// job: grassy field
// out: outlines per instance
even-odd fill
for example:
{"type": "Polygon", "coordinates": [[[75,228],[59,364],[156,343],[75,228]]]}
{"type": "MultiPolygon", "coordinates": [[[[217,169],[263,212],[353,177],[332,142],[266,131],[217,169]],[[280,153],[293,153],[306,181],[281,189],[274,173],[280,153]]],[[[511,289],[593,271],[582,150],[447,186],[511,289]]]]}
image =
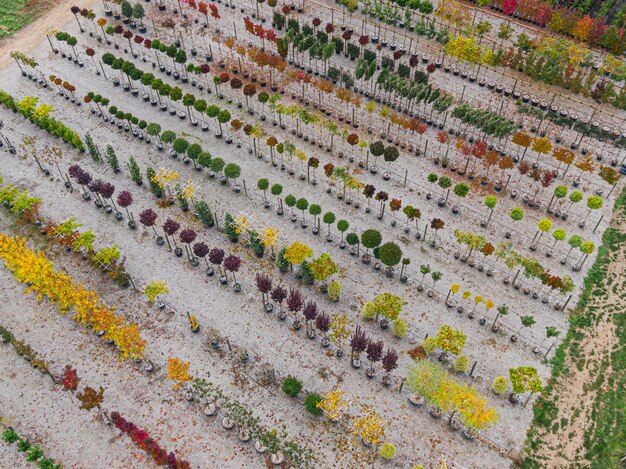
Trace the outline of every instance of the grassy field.
{"type": "Polygon", "coordinates": [[[626,312],[626,282],[624,253],[626,249],[626,190],[616,202],[612,226],[603,233],[603,244],[599,249],[597,260],[585,280],[584,292],[570,320],[570,329],[552,361],[553,376],[542,397],[538,399],[534,408],[535,419],[529,432],[526,450],[527,456],[522,467],[526,469],[553,467],[587,467],[602,469],[626,467],[620,460],[626,456],[626,312]],[[566,392],[582,381],[580,392],[566,392]]]}
{"type": "Polygon", "coordinates": [[[0,39],[7,37],[25,26],[31,22],[43,11],[50,6],[49,0],[0,0],[0,39]]]}

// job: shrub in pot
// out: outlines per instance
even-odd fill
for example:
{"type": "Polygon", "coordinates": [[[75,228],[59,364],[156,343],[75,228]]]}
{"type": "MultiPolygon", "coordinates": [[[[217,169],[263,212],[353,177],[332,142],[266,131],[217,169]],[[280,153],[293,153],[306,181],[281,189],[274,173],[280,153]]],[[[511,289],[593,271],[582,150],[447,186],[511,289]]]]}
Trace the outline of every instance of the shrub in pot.
{"type": "Polygon", "coordinates": [[[506,393],[508,389],[508,381],[506,377],[504,376],[499,376],[494,379],[492,387],[494,393],[500,395],[506,393]]]}
{"type": "Polygon", "coordinates": [[[315,393],[307,393],[304,403],[306,410],[311,414],[316,416],[322,414],[323,410],[317,405],[324,399],[319,394],[315,393]]]}
{"type": "Polygon", "coordinates": [[[342,291],[342,287],[340,283],[340,282],[336,281],[331,282],[329,286],[328,287],[328,293],[327,293],[330,300],[335,302],[339,301],[342,291]]]}
{"type": "Polygon", "coordinates": [[[406,335],[408,328],[408,327],[405,321],[399,318],[395,320],[394,320],[392,324],[392,332],[394,337],[398,338],[402,338],[406,335]]]}
{"type": "Polygon", "coordinates": [[[300,393],[302,389],[302,382],[293,376],[290,375],[285,378],[283,382],[282,387],[283,392],[289,396],[294,397],[300,393]]]}
{"type": "Polygon", "coordinates": [[[390,443],[386,442],[380,447],[379,452],[380,456],[385,460],[391,460],[396,454],[396,449],[394,445],[390,443]]]}
{"type": "Polygon", "coordinates": [[[459,355],[456,360],[454,366],[455,371],[459,373],[465,373],[467,370],[469,366],[469,358],[465,355],[459,355]]]}

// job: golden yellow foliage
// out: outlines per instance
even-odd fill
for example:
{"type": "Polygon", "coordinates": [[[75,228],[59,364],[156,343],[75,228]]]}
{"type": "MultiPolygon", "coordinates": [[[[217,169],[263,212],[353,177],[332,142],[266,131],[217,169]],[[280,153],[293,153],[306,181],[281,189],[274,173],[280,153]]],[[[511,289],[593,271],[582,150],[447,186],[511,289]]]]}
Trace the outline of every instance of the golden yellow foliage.
{"type": "Polygon", "coordinates": [[[182,385],[184,383],[191,380],[192,376],[188,373],[190,362],[184,362],[178,358],[168,357],[168,365],[167,374],[166,378],[177,382],[173,387],[173,389],[179,389],[182,385]]]}
{"type": "Polygon", "coordinates": [[[87,290],[80,284],[75,284],[72,279],[67,273],[56,272],[52,263],[46,259],[44,254],[40,252],[36,253],[27,247],[25,239],[17,237],[13,238],[0,232],[0,258],[11,272],[17,281],[30,285],[24,293],[34,293],[40,302],[45,296],[52,304],[56,304],[60,313],[66,313],[73,309],[72,320],[96,332],[106,332],[103,337],[112,340],[118,348],[120,353],[120,360],[142,357],[146,344],[145,340],[141,339],[138,326],[115,314],[112,307],[107,306],[101,302],[98,295],[93,291],[87,290]]]}

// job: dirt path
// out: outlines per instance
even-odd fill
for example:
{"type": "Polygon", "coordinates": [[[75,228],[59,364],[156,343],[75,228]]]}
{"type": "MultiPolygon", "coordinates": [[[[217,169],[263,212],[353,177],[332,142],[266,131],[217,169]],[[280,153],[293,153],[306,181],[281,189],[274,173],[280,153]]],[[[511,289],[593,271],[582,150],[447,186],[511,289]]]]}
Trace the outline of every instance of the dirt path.
{"type": "Polygon", "coordinates": [[[527,467],[573,467],[587,464],[595,455],[596,450],[594,440],[599,428],[606,428],[607,422],[599,422],[598,410],[607,405],[605,393],[615,393],[622,373],[621,366],[612,363],[613,354],[619,347],[619,334],[616,315],[622,314],[626,307],[626,296],[622,290],[626,268],[626,252],[623,241],[626,233],[626,212],[620,207],[620,213],[616,213],[610,227],[621,236],[622,243],[615,241],[605,248],[609,249],[605,266],[598,270],[604,273],[595,275],[593,289],[585,309],[578,314],[592,323],[585,328],[578,328],[576,332],[585,334],[579,340],[573,339],[566,350],[564,369],[569,371],[561,376],[551,390],[550,394],[542,404],[545,415],[543,428],[535,420],[534,425],[537,430],[530,444],[534,449],[531,455],[540,466],[527,467]]]}
{"type": "Polygon", "coordinates": [[[40,45],[42,41],[45,41],[45,34],[50,31],[58,28],[67,21],[69,9],[76,4],[82,8],[91,8],[96,2],[96,0],[82,0],[78,2],[74,0],[61,0],[55,7],[44,13],[36,20],[24,28],[8,38],[0,42],[0,69],[4,68],[11,60],[10,55],[11,51],[18,50],[25,54],[40,45]]]}

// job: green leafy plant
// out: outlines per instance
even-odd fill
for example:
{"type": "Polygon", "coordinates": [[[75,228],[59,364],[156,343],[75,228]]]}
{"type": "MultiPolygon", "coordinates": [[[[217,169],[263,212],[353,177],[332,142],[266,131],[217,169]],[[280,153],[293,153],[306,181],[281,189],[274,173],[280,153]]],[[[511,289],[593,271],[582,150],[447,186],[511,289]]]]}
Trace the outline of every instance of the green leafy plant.
{"type": "Polygon", "coordinates": [[[315,393],[307,393],[304,403],[306,410],[313,415],[318,416],[316,415],[321,415],[324,411],[317,405],[324,399],[319,394],[315,393]]]}
{"type": "Polygon", "coordinates": [[[293,376],[289,375],[283,380],[282,387],[283,392],[289,396],[294,397],[300,393],[302,389],[302,382],[293,376]]]}

